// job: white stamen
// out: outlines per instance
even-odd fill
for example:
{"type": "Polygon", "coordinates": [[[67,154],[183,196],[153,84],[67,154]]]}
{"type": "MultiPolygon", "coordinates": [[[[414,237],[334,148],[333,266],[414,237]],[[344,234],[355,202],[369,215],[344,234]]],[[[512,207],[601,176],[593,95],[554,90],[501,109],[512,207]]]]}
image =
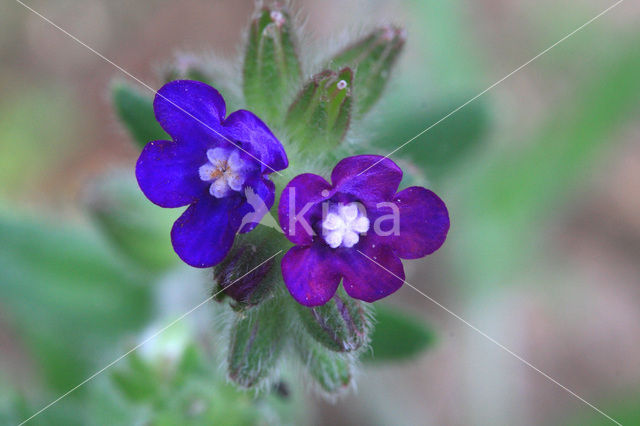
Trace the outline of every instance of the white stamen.
{"type": "Polygon", "coordinates": [[[241,192],[245,181],[244,168],[244,163],[240,156],[239,152],[236,150],[230,152],[222,148],[208,149],[206,154],[209,161],[199,168],[199,176],[202,181],[211,183],[209,190],[210,194],[217,198],[222,198],[229,195],[230,190],[241,192]]]}
{"type": "Polygon", "coordinates": [[[344,80],[340,80],[337,84],[337,88],[338,90],[342,90],[346,88],[347,86],[347,82],[344,80]]]}
{"type": "Polygon", "coordinates": [[[359,209],[357,203],[348,203],[350,204],[333,206],[332,211],[328,213],[322,222],[323,235],[326,243],[332,248],[337,248],[341,246],[348,248],[352,247],[359,242],[360,234],[366,233],[370,227],[370,222],[364,211],[359,209]]]}

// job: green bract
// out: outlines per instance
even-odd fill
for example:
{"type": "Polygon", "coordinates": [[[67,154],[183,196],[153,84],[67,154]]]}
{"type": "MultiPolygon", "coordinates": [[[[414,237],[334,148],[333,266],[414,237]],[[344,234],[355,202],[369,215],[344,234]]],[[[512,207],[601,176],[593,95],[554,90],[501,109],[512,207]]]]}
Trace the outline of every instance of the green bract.
{"type": "Polygon", "coordinates": [[[349,66],[356,70],[354,86],[357,109],[358,113],[365,113],[369,111],[381,96],[390,76],[391,71],[404,45],[406,38],[406,34],[404,30],[396,27],[388,26],[375,30],[362,39],[355,42],[333,57],[329,62],[329,67],[336,69],[345,66],[349,66]]]}
{"type": "Polygon", "coordinates": [[[353,71],[349,68],[345,68],[337,72],[326,70],[314,76],[302,89],[291,106],[286,116],[286,125],[290,132],[292,142],[297,144],[302,151],[309,152],[325,152],[332,149],[343,141],[351,120],[353,71]]]}
{"type": "Polygon", "coordinates": [[[296,37],[293,27],[291,18],[286,10],[279,8],[263,8],[255,19],[251,22],[243,69],[243,87],[245,99],[255,113],[264,118],[267,123],[278,122],[286,107],[285,102],[292,88],[296,87],[301,77],[301,68],[296,49],[295,41],[296,37]]]}

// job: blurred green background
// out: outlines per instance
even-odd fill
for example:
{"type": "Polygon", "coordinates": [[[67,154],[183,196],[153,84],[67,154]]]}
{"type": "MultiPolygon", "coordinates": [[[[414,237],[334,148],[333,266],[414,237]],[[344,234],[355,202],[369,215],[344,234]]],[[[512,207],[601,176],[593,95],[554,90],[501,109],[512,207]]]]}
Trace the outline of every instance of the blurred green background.
{"type": "MultiPolygon", "coordinates": [[[[640,5],[627,1],[402,149],[393,157],[420,174],[450,207],[452,226],[446,246],[431,257],[406,263],[408,281],[622,423],[640,425],[640,118],[640,5]]],[[[0,3],[0,423],[15,425],[208,296],[208,274],[180,266],[170,248],[168,228],[179,212],[156,209],[131,185],[138,150],[116,120],[108,90],[117,70],[12,0],[0,3]],[[126,200],[112,200],[113,191],[127,194],[126,200]]],[[[399,363],[364,366],[357,390],[333,405],[297,387],[255,401],[225,384],[222,373],[188,342],[207,342],[219,320],[205,307],[34,419],[32,424],[133,424],[155,412],[155,424],[177,424],[206,416],[232,424],[276,423],[433,425],[558,424],[605,424],[609,421],[407,286],[389,298],[390,303],[424,319],[437,337],[424,355],[399,363]]],[[[366,121],[368,142],[386,154],[614,3],[602,1],[434,1],[294,1],[313,37],[304,47],[313,51],[341,45],[343,38],[374,24],[393,22],[407,27],[408,44],[383,101],[366,121]]],[[[123,0],[34,0],[28,4],[150,85],[158,87],[157,70],[178,51],[213,52],[223,57],[235,59],[253,6],[251,1],[205,0],[127,2],[123,0]]]]}

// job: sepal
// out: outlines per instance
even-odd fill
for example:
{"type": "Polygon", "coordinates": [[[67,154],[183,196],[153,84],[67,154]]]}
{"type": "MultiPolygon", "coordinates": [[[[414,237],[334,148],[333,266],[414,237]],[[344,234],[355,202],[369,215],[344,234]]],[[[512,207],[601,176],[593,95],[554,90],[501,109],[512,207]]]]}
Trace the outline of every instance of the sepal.
{"type": "Polygon", "coordinates": [[[245,388],[253,388],[268,380],[273,374],[284,345],[284,337],[288,326],[282,322],[283,316],[274,297],[253,309],[238,313],[231,327],[229,352],[227,357],[229,378],[239,386],[245,388]]]}
{"type": "Polygon", "coordinates": [[[327,396],[332,396],[339,395],[351,385],[354,373],[354,360],[350,355],[342,353],[333,352],[309,337],[295,340],[295,348],[297,353],[304,366],[305,371],[327,396]]]}
{"type": "Polygon", "coordinates": [[[245,98],[249,108],[269,124],[279,123],[286,107],[285,102],[292,88],[297,86],[301,77],[301,70],[300,61],[297,54],[295,36],[292,20],[287,10],[280,7],[273,6],[261,9],[257,17],[251,22],[245,55],[243,71],[243,87],[245,98]]]}
{"type": "Polygon", "coordinates": [[[321,151],[326,152],[335,148],[345,137],[351,120],[352,108],[352,87],[354,74],[351,68],[346,67],[337,71],[326,70],[314,76],[305,84],[288,111],[285,123],[292,139],[304,151],[321,151]]]}
{"type": "Polygon", "coordinates": [[[379,99],[390,77],[391,71],[404,46],[406,39],[406,33],[404,29],[392,26],[386,26],[375,30],[368,35],[348,46],[332,58],[329,62],[329,68],[336,69],[347,66],[352,67],[356,72],[354,82],[356,105],[356,110],[360,115],[368,112],[379,99]]]}
{"type": "Polygon", "coordinates": [[[350,352],[355,351],[368,343],[371,324],[364,304],[348,296],[343,290],[339,289],[330,301],[325,304],[311,308],[295,303],[298,316],[305,329],[310,336],[327,348],[337,352],[350,352]]]}

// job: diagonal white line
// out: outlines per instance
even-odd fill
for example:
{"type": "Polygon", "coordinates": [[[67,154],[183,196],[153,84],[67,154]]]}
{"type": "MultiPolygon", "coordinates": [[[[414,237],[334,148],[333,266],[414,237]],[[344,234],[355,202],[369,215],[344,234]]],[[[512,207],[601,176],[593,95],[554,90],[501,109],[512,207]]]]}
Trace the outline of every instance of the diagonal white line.
{"type": "Polygon", "coordinates": [[[380,162],[389,157],[433,128],[454,114],[486,93],[513,75],[554,48],[614,8],[625,0],[619,0],[604,10],[594,17],[589,20],[579,27],[533,57],[508,74],[503,77],[464,103],[450,112],[446,115],[417,134],[390,152],[382,158],[365,169],[358,174],[359,175],[370,169],[380,162]]]}
{"type": "Polygon", "coordinates": [[[272,171],[281,176],[283,175],[234,142],[211,127],[160,93],[152,87],[141,80],[108,58],[67,31],[20,0],[15,0],[18,3],[75,41],[86,48],[99,57],[116,68],[123,73],[134,80],[184,113],[188,116],[227,141],[272,171]]]}
{"type": "Polygon", "coordinates": [[[356,250],[361,254],[384,270],[410,287],[427,299],[438,306],[493,343],[550,381],[563,389],[614,423],[621,426],[621,424],[574,392],[541,370],[487,334],[431,297],[426,294],[405,280],[401,278],[361,251],[356,250]]]}
{"type": "Polygon", "coordinates": [[[230,287],[282,252],[280,249],[279,251],[240,277],[224,288],[210,296],[200,303],[192,308],[170,323],[156,332],[140,343],[102,368],[62,395],[45,406],[28,418],[21,422],[18,426],[22,426],[82,386],[141,347],[180,321],[230,287]]]}

